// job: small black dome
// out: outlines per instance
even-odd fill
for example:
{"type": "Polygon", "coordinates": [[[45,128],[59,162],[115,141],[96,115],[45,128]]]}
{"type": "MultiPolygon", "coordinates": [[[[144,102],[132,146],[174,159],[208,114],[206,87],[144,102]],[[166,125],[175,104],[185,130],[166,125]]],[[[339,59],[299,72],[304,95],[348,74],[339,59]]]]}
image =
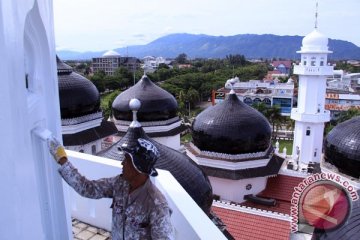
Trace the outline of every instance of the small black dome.
{"type": "Polygon", "coordinates": [[[120,153],[119,148],[123,143],[127,143],[128,147],[134,145],[137,139],[141,137],[148,140],[154,144],[157,148],[159,150],[160,156],[155,165],[155,168],[163,169],[169,171],[192,198],[205,213],[209,214],[213,198],[212,193],[212,188],[208,178],[200,168],[200,167],[193,162],[188,156],[155,141],[147,136],[142,127],[129,127],[128,131],[122,139],[107,149],[97,154],[97,155],[117,160],[123,160],[123,155],[120,153]]]}
{"type": "Polygon", "coordinates": [[[100,95],[97,89],[93,83],[84,77],[77,73],[73,72],[72,68],[63,62],[57,57],[57,67],[58,73],[59,91],[61,114],[61,118],[73,118],[93,113],[99,111],[100,107],[100,95]]]}
{"type": "Polygon", "coordinates": [[[330,131],[325,140],[325,151],[324,160],[336,166],[339,170],[339,171],[356,178],[360,178],[360,116],[351,119],[343,122],[339,124],[330,131]]]}
{"type": "Polygon", "coordinates": [[[177,111],[178,107],[177,102],[173,95],[161,88],[155,84],[145,75],[144,75],[139,82],[132,87],[123,92],[117,96],[112,105],[114,117],[118,120],[132,121],[132,113],[129,107],[129,101],[133,98],[137,98],[141,103],[141,107],[137,114],[139,122],[154,121],[158,121],[170,119],[177,116],[177,111]]]}
{"type": "Polygon", "coordinates": [[[256,110],[242,102],[238,98],[235,93],[231,93],[224,102],[208,108],[199,114],[195,119],[192,125],[192,135],[194,144],[201,150],[231,154],[235,154],[250,153],[264,151],[270,146],[271,133],[270,124],[264,116],[256,110]]]}

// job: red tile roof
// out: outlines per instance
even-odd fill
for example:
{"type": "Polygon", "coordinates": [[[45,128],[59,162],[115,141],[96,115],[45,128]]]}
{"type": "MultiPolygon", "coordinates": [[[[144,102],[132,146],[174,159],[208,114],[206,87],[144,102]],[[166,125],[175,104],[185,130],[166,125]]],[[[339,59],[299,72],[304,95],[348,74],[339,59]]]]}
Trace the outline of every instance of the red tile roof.
{"type": "Polygon", "coordinates": [[[265,190],[260,193],[259,196],[270,198],[274,198],[278,200],[282,200],[290,202],[292,194],[294,190],[294,187],[298,186],[298,184],[305,178],[299,177],[289,176],[280,174],[275,177],[269,177],[267,183],[265,190]]]}
{"type": "Polygon", "coordinates": [[[294,189],[303,179],[302,177],[298,177],[283,175],[278,175],[275,177],[268,177],[267,184],[265,190],[256,196],[268,198],[276,199],[277,202],[275,206],[267,206],[255,203],[248,201],[242,203],[239,205],[266,210],[274,212],[277,212],[290,215],[290,209],[291,203],[290,203],[292,195],[294,189]]]}
{"type": "Polygon", "coordinates": [[[290,201],[286,201],[278,200],[277,201],[275,206],[268,206],[257,204],[249,201],[245,201],[239,205],[244,206],[254,208],[275,212],[286,214],[290,215],[290,209],[291,205],[290,201]]]}
{"type": "Polygon", "coordinates": [[[284,61],[273,61],[272,64],[274,67],[278,67],[281,63],[282,64],[287,68],[291,68],[291,62],[290,60],[286,60],[284,61]]]}
{"type": "Polygon", "coordinates": [[[281,240],[288,240],[290,237],[290,221],[278,219],[266,216],[263,216],[246,212],[220,207],[222,206],[213,206],[212,209],[216,214],[225,224],[227,229],[233,237],[237,240],[251,240],[255,239],[264,240],[274,240],[272,239],[281,240]]]}

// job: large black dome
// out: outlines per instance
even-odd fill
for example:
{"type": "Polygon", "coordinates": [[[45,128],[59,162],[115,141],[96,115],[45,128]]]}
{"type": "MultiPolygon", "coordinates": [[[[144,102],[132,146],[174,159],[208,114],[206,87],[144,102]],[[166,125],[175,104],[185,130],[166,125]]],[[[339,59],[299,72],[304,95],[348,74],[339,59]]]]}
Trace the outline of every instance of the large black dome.
{"type": "Polygon", "coordinates": [[[250,153],[264,151],[270,146],[271,134],[270,124],[263,115],[251,107],[240,101],[235,93],[231,93],[224,102],[208,108],[199,114],[195,119],[192,125],[192,135],[194,144],[201,150],[231,154],[235,154],[250,153]]]}
{"type": "Polygon", "coordinates": [[[203,172],[198,165],[195,164],[188,156],[155,141],[147,136],[142,127],[130,127],[123,138],[109,148],[97,154],[97,155],[117,160],[123,160],[123,156],[119,150],[119,148],[123,143],[127,143],[128,146],[135,144],[136,140],[141,137],[150,141],[159,149],[160,156],[155,165],[156,168],[163,169],[169,171],[192,198],[205,213],[209,214],[213,198],[212,193],[212,188],[209,179],[203,172]]]}
{"type": "Polygon", "coordinates": [[[360,178],[360,116],[358,116],[346,121],[339,124],[334,128],[330,131],[325,140],[325,151],[324,160],[336,166],[339,170],[339,171],[356,178],[360,178]]]}
{"type": "Polygon", "coordinates": [[[161,88],[155,84],[145,75],[144,75],[139,82],[132,87],[123,92],[117,96],[112,105],[114,118],[118,120],[132,121],[132,113],[129,107],[129,103],[130,99],[135,98],[141,101],[141,107],[137,114],[139,122],[153,121],[157,121],[166,120],[177,116],[177,111],[178,107],[177,102],[173,95],[161,88]]]}
{"type": "Polygon", "coordinates": [[[93,113],[99,111],[100,107],[100,95],[97,89],[93,83],[84,77],[77,73],[73,72],[72,68],[63,62],[57,57],[57,66],[59,86],[60,103],[61,113],[61,118],[73,118],[93,113]]]}

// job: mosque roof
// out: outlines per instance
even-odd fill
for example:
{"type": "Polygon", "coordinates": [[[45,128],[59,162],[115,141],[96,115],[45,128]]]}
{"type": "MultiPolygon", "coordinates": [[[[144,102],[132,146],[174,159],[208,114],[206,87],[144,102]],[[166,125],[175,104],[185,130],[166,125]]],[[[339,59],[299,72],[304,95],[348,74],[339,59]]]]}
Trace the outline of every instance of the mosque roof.
{"type": "Polygon", "coordinates": [[[100,95],[97,89],[93,83],[89,80],[79,74],[73,72],[72,68],[66,64],[57,57],[58,80],[61,116],[63,118],[73,118],[89,114],[96,112],[100,110],[100,95]]]}
{"type": "Polygon", "coordinates": [[[332,52],[328,50],[328,38],[320,32],[315,28],[314,30],[303,38],[302,43],[301,51],[298,52],[301,53],[315,53],[319,52],[324,53],[328,53],[332,52]]]}
{"type": "Polygon", "coordinates": [[[129,147],[136,142],[139,137],[146,139],[154,144],[157,148],[160,154],[160,156],[155,165],[155,168],[163,169],[169,171],[193,199],[203,210],[205,213],[209,214],[212,201],[212,188],[207,176],[204,173],[199,166],[194,163],[189,157],[171,148],[159,143],[148,137],[141,126],[137,121],[133,121],[124,137],[121,140],[114,144],[109,148],[97,154],[103,157],[118,160],[123,160],[123,154],[119,151],[119,147],[126,143],[129,147]]]}
{"type": "Polygon", "coordinates": [[[62,135],[63,139],[63,142],[64,146],[75,146],[84,145],[91,142],[104,138],[117,133],[117,129],[115,125],[111,122],[104,120],[101,123],[101,125],[96,127],[72,134],[64,134],[62,135]]]}
{"type": "Polygon", "coordinates": [[[139,122],[158,121],[167,120],[177,116],[177,112],[178,106],[175,97],[165,90],[154,84],[145,74],[134,86],[119,94],[114,101],[112,105],[114,118],[118,120],[132,121],[132,113],[129,107],[129,103],[130,99],[135,98],[139,99],[141,102],[141,107],[137,113],[139,122]]]}
{"type": "Polygon", "coordinates": [[[339,124],[330,131],[325,140],[325,152],[324,157],[325,161],[336,166],[340,172],[345,173],[345,174],[356,178],[360,178],[360,116],[358,116],[346,121],[339,124]]]}
{"type": "Polygon", "coordinates": [[[195,119],[192,125],[192,135],[194,144],[201,150],[231,154],[251,153],[264,151],[269,148],[271,137],[271,129],[268,121],[260,112],[240,101],[234,92],[232,91],[224,101],[214,106],[209,107],[198,115],[195,119]]]}

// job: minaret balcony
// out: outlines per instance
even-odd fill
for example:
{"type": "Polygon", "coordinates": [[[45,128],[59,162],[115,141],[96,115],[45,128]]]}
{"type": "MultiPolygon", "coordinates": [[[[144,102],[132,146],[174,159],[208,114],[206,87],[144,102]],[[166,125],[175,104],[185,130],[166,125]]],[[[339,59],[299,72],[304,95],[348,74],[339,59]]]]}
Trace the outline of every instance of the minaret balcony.
{"type": "Polygon", "coordinates": [[[307,122],[316,123],[320,123],[329,122],[330,120],[330,111],[326,110],[322,111],[323,112],[310,113],[306,113],[302,112],[302,113],[298,111],[298,108],[293,108],[291,112],[291,119],[295,120],[296,121],[307,122]]]}
{"type": "Polygon", "coordinates": [[[333,75],[333,66],[311,66],[295,65],[294,68],[294,74],[301,75],[320,75],[329,76],[333,75]]]}

